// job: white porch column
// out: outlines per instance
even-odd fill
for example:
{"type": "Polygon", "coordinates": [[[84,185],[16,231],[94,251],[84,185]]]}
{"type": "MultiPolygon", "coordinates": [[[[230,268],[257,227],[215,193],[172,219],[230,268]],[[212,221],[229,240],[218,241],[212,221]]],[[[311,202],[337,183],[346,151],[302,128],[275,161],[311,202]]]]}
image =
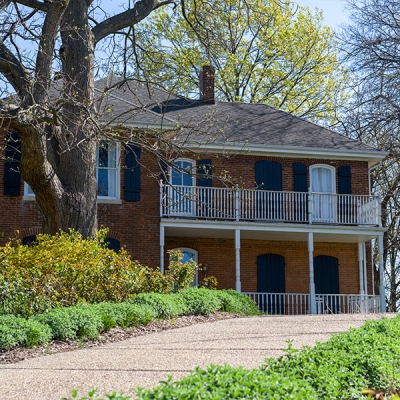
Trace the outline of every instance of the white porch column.
{"type": "Polygon", "coordinates": [[[160,269],[161,273],[164,273],[164,253],[165,239],[165,235],[164,226],[160,226],[160,269]]]}
{"type": "Polygon", "coordinates": [[[314,276],[313,255],[314,246],[313,237],[313,233],[309,231],[308,236],[308,244],[309,260],[309,264],[310,286],[310,314],[316,314],[316,309],[315,288],[314,276]]]}
{"type": "MultiPolygon", "coordinates": [[[[366,248],[366,244],[365,241],[362,245],[363,251],[363,268],[364,280],[363,278],[364,284],[364,294],[367,295],[368,295],[368,290],[367,271],[367,257],[366,248]]],[[[371,265],[372,267],[372,262],[371,265]]]]}
{"type": "Polygon", "coordinates": [[[364,264],[363,243],[358,243],[358,252],[359,272],[359,276],[360,294],[363,295],[365,294],[364,289],[365,288],[364,281],[364,267],[363,269],[364,264]]]}
{"type": "Polygon", "coordinates": [[[386,312],[385,288],[384,283],[384,275],[383,254],[383,235],[379,235],[378,238],[378,243],[379,265],[380,287],[380,298],[381,312],[384,313],[386,312]]]}
{"type": "Polygon", "coordinates": [[[240,230],[236,229],[235,232],[235,242],[236,262],[236,291],[241,292],[241,288],[240,271],[240,230]]]}

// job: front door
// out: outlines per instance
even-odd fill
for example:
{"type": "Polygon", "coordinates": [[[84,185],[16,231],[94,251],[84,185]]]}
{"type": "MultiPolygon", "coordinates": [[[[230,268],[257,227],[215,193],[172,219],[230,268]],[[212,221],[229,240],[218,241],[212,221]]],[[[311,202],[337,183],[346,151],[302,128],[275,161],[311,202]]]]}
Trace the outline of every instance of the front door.
{"type": "Polygon", "coordinates": [[[265,312],[273,314],[284,314],[285,312],[284,296],[285,290],[285,261],[284,257],[276,254],[262,254],[257,257],[257,292],[267,294],[259,296],[262,300],[259,306],[265,312]]]}
{"type": "Polygon", "coordinates": [[[338,259],[331,256],[322,255],[314,257],[314,275],[315,289],[317,304],[317,313],[338,313],[340,309],[340,302],[338,298],[334,296],[323,296],[326,295],[330,295],[339,294],[339,280],[338,259]]]}
{"type": "Polygon", "coordinates": [[[175,166],[171,168],[171,186],[169,196],[170,215],[188,216],[192,216],[195,209],[193,201],[193,195],[194,177],[193,173],[195,170],[195,165],[192,160],[182,159],[173,161],[175,166]]]}
{"type": "Polygon", "coordinates": [[[311,190],[313,194],[312,214],[313,222],[326,222],[331,223],[336,221],[336,197],[334,194],[336,193],[335,186],[335,169],[329,166],[322,166],[310,166],[310,172],[311,190]]]}

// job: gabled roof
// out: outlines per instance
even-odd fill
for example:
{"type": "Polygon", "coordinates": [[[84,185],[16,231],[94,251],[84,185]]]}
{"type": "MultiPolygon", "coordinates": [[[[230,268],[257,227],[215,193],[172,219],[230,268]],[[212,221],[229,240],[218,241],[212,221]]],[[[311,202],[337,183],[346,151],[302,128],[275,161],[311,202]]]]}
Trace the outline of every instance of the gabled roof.
{"type": "Polygon", "coordinates": [[[291,153],[312,156],[312,155],[348,158],[368,159],[371,165],[384,158],[387,153],[331,130],[264,104],[221,102],[217,101],[213,104],[181,97],[151,85],[133,80],[122,84],[120,79],[114,77],[101,80],[96,83],[97,93],[103,93],[104,86],[115,85],[103,99],[103,106],[107,111],[104,120],[109,121],[113,118],[115,124],[121,123],[129,126],[148,125],[172,128],[181,127],[181,133],[185,138],[186,145],[197,146],[223,150],[233,149],[249,151],[291,153]]]}

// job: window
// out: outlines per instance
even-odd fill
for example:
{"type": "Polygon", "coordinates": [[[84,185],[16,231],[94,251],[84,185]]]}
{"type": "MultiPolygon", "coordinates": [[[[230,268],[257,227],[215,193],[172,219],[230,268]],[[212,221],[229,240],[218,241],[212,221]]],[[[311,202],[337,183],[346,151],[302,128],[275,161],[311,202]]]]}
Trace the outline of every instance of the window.
{"type": "MultiPolygon", "coordinates": [[[[198,263],[198,253],[196,250],[189,248],[177,248],[173,250],[179,250],[182,252],[183,256],[181,262],[184,263],[189,261],[192,260],[198,263]]],[[[197,286],[198,284],[198,271],[196,271],[194,278],[191,284],[191,286],[197,286]]]]}
{"type": "Polygon", "coordinates": [[[313,222],[332,223],[336,222],[337,216],[336,208],[337,204],[335,193],[336,193],[335,174],[335,168],[328,165],[314,165],[310,167],[310,178],[311,190],[313,193],[312,214],[313,222]]]}
{"type": "MultiPolygon", "coordinates": [[[[119,199],[120,193],[120,176],[119,153],[119,145],[105,142],[101,142],[97,147],[96,152],[96,177],[98,185],[97,194],[98,199],[119,199]]],[[[31,187],[25,182],[24,185],[24,196],[33,198],[35,195],[31,187]]]]}
{"type": "Polygon", "coordinates": [[[96,155],[96,177],[98,186],[97,191],[97,195],[99,199],[119,199],[119,179],[120,175],[119,170],[119,147],[118,145],[106,142],[102,142],[97,146],[96,155]]]}

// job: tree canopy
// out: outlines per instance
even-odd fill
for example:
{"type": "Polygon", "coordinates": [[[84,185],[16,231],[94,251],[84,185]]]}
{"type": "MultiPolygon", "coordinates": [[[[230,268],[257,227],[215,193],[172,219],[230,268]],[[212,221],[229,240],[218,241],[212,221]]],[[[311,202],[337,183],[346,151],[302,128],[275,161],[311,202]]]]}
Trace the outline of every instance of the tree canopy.
{"type": "MultiPolygon", "coordinates": [[[[384,236],[384,263],[386,268],[385,281],[388,297],[388,310],[395,311],[399,310],[400,290],[400,245],[398,233],[400,226],[400,121],[400,83],[398,71],[400,70],[400,19],[400,3],[395,0],[347,0],[351,23],[344,30],[341,36],[342,47],[348,67],[353,78],[352,96],[346,107],[345,117],[341,122],[342,129],[346,134],[357,138],[367,143],[389,152],[387,159],[372,172],[373,189],[382,199],[382,225],[388,229],[384,236]]],[[[376,283],[379,278],[376,272],[376,283]]],[[[377,259],[375,265],[377,273],[377,259]]]]}
{"type": "Polygon", "coordinates": [[[160,9],[147,19],[136,25],[134,30],[132,51],[124,54],[124,58],[131,57],[131,66],[136,76],[158,83],[185,96],[198,96],[197,82],[201,66],[211,64],[216,70],[216,96],[220,101],[261,102],[315,121],[333,120],[337,107],[344,99],[343,87],[347,78],[345,70],[338,63],[337,44],[330,28],[322,24],[322,12],[311,13],[307,7],[298,7],[288,0],[231,0],[227,1],[209,0],[188,0],[183,2],[181,7],[171,10],[166,8],[160,9]]]}

